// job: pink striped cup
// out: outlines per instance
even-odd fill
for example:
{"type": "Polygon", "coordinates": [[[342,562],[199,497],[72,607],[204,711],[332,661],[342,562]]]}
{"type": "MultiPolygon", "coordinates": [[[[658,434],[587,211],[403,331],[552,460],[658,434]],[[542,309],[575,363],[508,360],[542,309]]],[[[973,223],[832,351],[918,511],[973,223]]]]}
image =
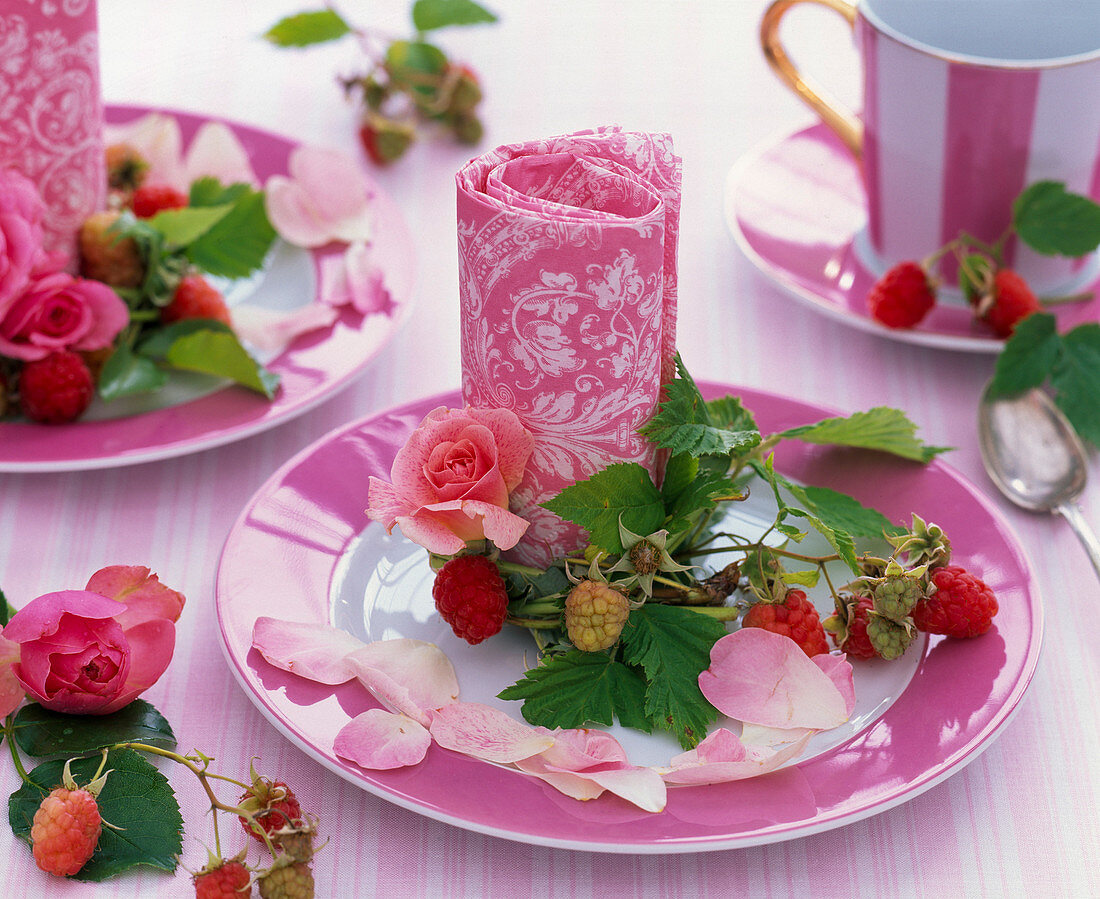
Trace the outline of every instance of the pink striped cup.
{"type": "MultiPolygon", "coordinates": [[[[964,231],[984,241],[996,241],[1010,224],[1012,202],[1025,186],[1039,180],[1060,180],[1072,191],[1100,198],[1100,3],[1080,0],[860,0],[855,6],[841,0],[775,0],[763,17],[760,38],[767,59],[786,84],[836,132],[860,161],[867,196],[868,224],[856,243],[866,263],[876,272],[904,259],[921,259],[964,231]],[[863,65],[863,121],[808,83],[787,55],[779,38],[780,21],[789,9],[806,1],[838,11],[851,25],[863,65]]],[[[1066,292],[1096,275],[1096,257],[1080,260],[1040,255],[1010,240],[1005,259],[1041,293],[1066,292]]],[[[955,272],[946,259],[943,274],[950,279],[955,272]]]]}

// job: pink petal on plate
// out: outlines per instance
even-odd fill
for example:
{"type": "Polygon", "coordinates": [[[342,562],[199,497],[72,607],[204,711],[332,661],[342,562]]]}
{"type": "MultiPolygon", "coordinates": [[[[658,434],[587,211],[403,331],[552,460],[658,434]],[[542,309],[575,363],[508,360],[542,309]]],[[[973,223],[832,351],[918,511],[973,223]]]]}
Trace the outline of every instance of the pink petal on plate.
{"type": "Polygon", "coordinates": [[[334,750],[337,755],[366,769],[387,770],[414,765],[423,760],[431,743],[431,736],[427,729],[418,722],[405,715],[392,713],[381,709],[370,709],[355,717],[338,732],[334,741],[334,750]]]}
{"type": "Polygon", "coordinates": [[[802,753],[812,733],[808,731],[798,740],[780,749],[746,745],[728,730],[718,729],[712,733],[694,749],[674,757],[662,775],[665,782],[672,784],[712,784],[745,779],[774,771],[802,753]]]}
{"type": "Polygon", "coordinates": [[[234,132],[225,123],[210,121],[203,124],[197,131],[188,148],[184,164],[184,170],[188,183],[203,177],[213,177],[226,186],[236,183],[243,183],[256,187],[258,183],[246,151],[234,132]]]}
{"type": "Polygon", "coordinates": [[[121,125],[110,125],[105,127],[105,141],[107,145],[123,143],[138,151],[149,164],[145,181],[150,184],[168,184],[185,192],[189,187],[182,160],[182,136],[178,121],[172,116],[155,112],[121,125]]]}
{"type": "Polygon", "coordinates": [[[819,731],[813,728],[778,728],[749,723],[742,723],[741,742],[747,746],[773,749],[802,739],[806,736],[811,736],[819,731]]]}
{"type": "Polygon", "coordinates": [[[273,355],[280,353],[295,339],[304,334],[330,327],[338,317],[338,311],[330,306],[315,302],[289,312],[282,312],[251,305],[236,306],[231,311],[232,326],[238,337],[263,353],[273,355]]]}
{"type": "Polygon", "coordinates": [[[177,622],[186,603],[183,594],[162,584],[157,576],[148,567],[117,565],[103,568],[93,574],[84,589],[126,604],[126,611],[116,616],[120,624],[126,629],[144,621],[162,618],[177,622]]]}
{"type": "Polygon", "coordinates": [[[6,638],[0,632],[0,718],[4,718],[16,709],[26,696],[24,690],[15,674],[12,666],[20,660],[20,645],[6,638]]]}
{"type": "Polygon", "coordinates": [[[328,223],[330,238],[350,243],[370,240],[373,228],[370,207],[371,192],[369,183],[361,167],[353,158],[339,151],[313,146],[300,146],[293,151],[288,162],[289,175],[299,184],[318,213],[320,219],[328,223]]]}
{"type": "Polygon", "coordinates": [[[322,215],[301,185],[285,176],[277,175],[269,178],[265,186],[265,208],[272,226],[283,239],[296,246],[310,248],[321,246],[332,241],[332,225],[322,215]]]}
{"type": "Polygon", "coordinates": [[[847,716],[851,715],[855,705],[855,698],[854,677],[852,665],[846,659],[846,654],[821,653],[812,657],[812,661],[832,680],[844,699],[847,716]]]}
{"type": "Polygon", "coordinates": [[[699,675],[699,686],[705,697],[722,713],[742,721],[780,728],[802,727],[828,729],[843,723],[848,717],[845,698],[832,679],[789,638],[760,628],[744,628],[718,640],[711,649],[711,666],[699,675]]]}
{"type": "Polygon", "coordinates": [[[458,697],[459,687],[453,666],[445,654],[433,643],[405,638],[398,638],[365,644],[347,657],[346,661],[359,681],[389,710],[403,713],[425,725],[428,723],[428,711],[452,704],[458,697]]]}
{"type": "Polygon", "coordinates": [[[507,764],[517,762],[542,752],[553,744],[555,738],[543,729],[535,729],[512,718],[500,710],[478,703],[457,702],[431,712],[429,729],[434,740],[441,746],[482,760],[507,764]]]}
{"type": "Polygon", "coordinates": [[[253,630],[253,646],[271,665],[318,683],[336,686],[355,678],[355,671],[345,660],[349,654],[364,646],[363,642],[344,631],[324,624],[295,622],[262,616],[256,620],[253,630]]]}
{"type": "Polygon", "coordinates": [[[320,302],[335,306],[350,305],[362,315],[381,313],[391,316],[396,306],[385,282],[384,271],[374,264],[371,249],[366,243],[356,241],[350,244],[342,255],[325,255],[320,261],[320,302]]]}

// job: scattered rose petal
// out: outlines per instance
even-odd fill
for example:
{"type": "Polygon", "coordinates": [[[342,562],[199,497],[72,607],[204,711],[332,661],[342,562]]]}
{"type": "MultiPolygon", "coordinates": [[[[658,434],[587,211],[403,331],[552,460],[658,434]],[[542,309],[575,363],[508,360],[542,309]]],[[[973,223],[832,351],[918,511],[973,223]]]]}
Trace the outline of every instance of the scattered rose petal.
{"type": "Polygon", "coordinates": [[[840,692],[845,702],[846,716],[850,717],[855,705],[854,675],[852,665],[848,662],[844,654],[823,653],[812,657],[812,661],[829,677],[840,692]]]}
{"type": "Polygon", "coordinates": [[[232,326],[238,337],[264,353],[276,354],[282,351],[297,337],[332,325],[338,317],[338,311],[333,307],[319,303],[313,303],[290,312],[281,312],[251,305],[235,306],[231,311],[232,326]]]}
{"type": "Polygon", "coordinates": [[[798,740],[780,749],[748,745],[727,729],[720,728],[709,735],[694,749],[674,757],[663,775],[665,782],[675,784],[712,784],[744,779],[764,774],[774,770],[801,754],[813,732],[806,732],[798,740]]]}
{"type": "Polygon", "coordinates": [[[748,746],[772,748],[798,741],[807,735],[811,736],[819,731],[815,728],[778,728],[749,723],[742,723],[741,742],[748,746]]]}
{"type": "Polygon", "coordinates": [[[126,604],[126,611],[115,616],[124,629],[152,619],[166,619],[177,622],[185,605],[185,597],[179,592],[168,587],[160,582],[158,576],[147,567],[118,565],[106,567],[94,573],[89,580],[85,589],[103,596],[126,604]]]}
{"type": "Polygon", "coordinates": [[[359,681],[385,706],[392,711],[404,713],[427,726],[428,711],[452,704],[458,697],[459,689],[456,675],[450,660],[434,643],[404,638],[373,642],[363,645],[345,659],[359,681]]]}
{"type": "Polygon", "coordinates": [[[391,315],[396,306],[386,285],[383,271],[372,262],[370,248],[364,242],[354,242],[341,254],[328,254],[320,260],[320,301],[333,306],[350,305],[363,315],[378,313],[391,315]]]}
{"type": "Polygon", "coordinates": [[[479,703],[457,702],[430,713],[430,732],[436,742],[443,747],[486,761],[504,763],[513,763],[537,754],[549,748],[554,742],[554,737],[544,730],[536,729],[517,721],[501,711],[479,703]]]}
{"type": "Polygon", "coordinates": [[[363,647],[363,642],[344,631],[324,624],[294,622],[263,616],[256,620],[253,630],[253,646],[271,664],[278,668],[313,681],[329,685],[338,685],[354,678],[357,672],[345,661],[349,654],[363,647]]]}
{"type": "Polygon", "coordinates": [[[387,770],[418,764],[424,758],[431,743],[431,736],[426,728],[418,722],[403,714],[396,714],[380,709],[371,709],[353,718],[337,735],[334,742],[334,750],[337,755],[366,769],[387,770]]]}
{"type": "Polygon", "coordinates": [[[302,146],[293,151],[288,162],[289,177],[276,174],[267,180],[265,191],[267,212],[273,227],[287,242],[304,247],[317,247],[333,241],[349,242],[368,241],[372,233],[372,219],[369,206],[371,193],[368,181],[358,164],[348,156],[338,151],[302,146]]]}
{"type": "Polygon", "coordinates": [[[705,697],[722,713],[739,720],[774,727],[802,727],[829,729],[847,721],[846,699],[832,679],[789,638],[760,628],[744,628],[717,640],[711,651],[711,666],[699,676],[699,686],[705,697]]]}
{"type": "Polygon", "coordinates": [[[18,707],[24,698],[25,692],[16,675],[12,666],[19,661],[20,653],[20,646],[2,635],[2,628],[0,628],[0,718],[6,717],[18,707]]]}

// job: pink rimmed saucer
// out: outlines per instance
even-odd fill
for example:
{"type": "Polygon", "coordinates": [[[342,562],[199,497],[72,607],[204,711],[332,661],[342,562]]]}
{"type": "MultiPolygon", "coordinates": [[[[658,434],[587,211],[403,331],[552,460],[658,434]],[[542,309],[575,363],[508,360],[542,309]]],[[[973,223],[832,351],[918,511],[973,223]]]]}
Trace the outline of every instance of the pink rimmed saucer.
{"type": "MultiPolygon", "coordinates": [[[[749,780],[711,786],[670,788],[667,808],[658,814],[644,812],[610,794],[585,803],[568,798],[534,778],[433,746],[418,766],[390,771],[366,771],[336,756],[334,737],[352,717],[376,704],[358,686],[324,687],[275,668],[251,648],[253,624],[262,615],[338,626],[365,640],[408,636],[435,641],[455,663],[463,698],[481,702],[513,681],[531,644],[519,631],[470,647],[450,635],[432,608],[430,571],[424,551],[365,518],[367,475],[388,478],[394,455],[426,412],[440,405],[461,405],[456,393],[432,397],[366,418],[332,432],[285,464],[254,496],[226,538],[216,583],[216,608],[227,662],[248,698],[283,734],[319,763],[359,787],[430,818],[490,835],[544,846],[625,853],[672,853],[734,848],[792,839],[851,823],[912,799],[970,763],[998,735],[1017,709],[1035,670],[1043,631],[1039,593],[1020,545],[995,506],[960,474],[940,461],[924,466],[877,454],[786,442],[779,447],[776,466],[793,479],[843,489],[902,523],[916,510],[952,535],[955,561],[980,573],[1001,598],[1001,611],[991,632],[969,642],[930,637],[897,662],[856,663],[857,712],[864,710],[853,730],[776,773],[749,780]]],[[[831,412],[779,395],[703,384],[706,396],[738,392],[766,433],[815,421],[831,412]]]]}
{"type": "MultiPolygon", "coordinates": [[[[376,186],[372,186],[375,225],[371,260],[381,268],[395,305],[390,314],[362,315],[346,306],[332,325],[300,336],[266,365],[281,377],[281,387],[274,400],[200,376],[174,376],[165,392],[108,405],[96,402],[85,417],[72,424],[48,426],[29,422],[0,422],[0,472],[41,472],[107,468],[174,457],[226,444],[267,430],[306,412],[350,384],[391,340],[408,316],[411,306],[416,254],[410,232],[398,207],[376,186]]],[[[336,245],[308,251],[277,241],[264,272],[233,288],[235,300],[272,310],[290,311],[318,297],[320,259],[344,248],[336,245]]],[[[225,122],[240,140],[261,183],[272,174],[286,174],[288,157],[296,145],[286,138],[242,124],[225,122]]],[[[185,143],[209,117],[175,111],[157,110],[176,117],[185,143]]],[[[123,123],[152,111],[144,107],[115,105],[105,110],[108,123],[123,123]]]]}
{"type": "MultiPolygon", "coordinates": [[[[889,329],[869,317],[865,297],[881,272],[866,244],[866,197],[853,156],[828,127],[819,123],[758,147],[736,163],[728,175],[724,192],[725,221],[741,249],[754,265],[796,299],[844,324],[898,341],[946,349],[990,353],[998,353],[1005,343],[975,321],[962,299],[948,293],[916,328],[889,329]]],[[[1060,331],[1100,319],[1100,300],[1052,306],[1060,331]]],[[[1074,291],[1097,290],[1097,276],[1093,269],[1090,282],[1075,286],[1074,291]]]]}

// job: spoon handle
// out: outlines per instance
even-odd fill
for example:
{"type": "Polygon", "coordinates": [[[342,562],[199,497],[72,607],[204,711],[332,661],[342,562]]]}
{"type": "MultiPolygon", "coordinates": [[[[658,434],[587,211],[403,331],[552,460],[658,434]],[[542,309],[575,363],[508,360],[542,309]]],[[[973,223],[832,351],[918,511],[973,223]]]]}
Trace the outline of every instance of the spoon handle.
{"type": "Polygon", "coordinates": [[[1098,577],[1100,577],[1100,540],[1092,529],[1079,506],[1073,503],[1067,503],[1057,507],[1056,511],[1065,518],[1080,540],[1086,551],[1098,577]]]}

